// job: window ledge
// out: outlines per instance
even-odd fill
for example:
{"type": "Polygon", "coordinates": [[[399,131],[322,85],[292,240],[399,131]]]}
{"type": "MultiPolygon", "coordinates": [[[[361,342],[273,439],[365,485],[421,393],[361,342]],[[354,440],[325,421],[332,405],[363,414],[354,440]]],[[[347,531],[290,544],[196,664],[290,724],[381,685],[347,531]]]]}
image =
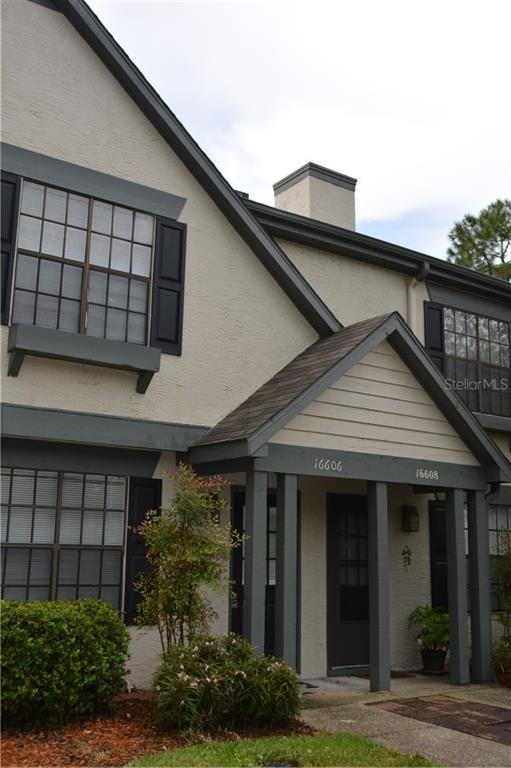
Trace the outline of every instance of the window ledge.
{"type": "Polygon", "coordinates": [[[491,429],[498,431],[511,432],[511,417],[500,416],[484,413],[474,412],[474,415],[485,429],[491,429]]]}
{"type": "Polygon", "coordinates": [[[138,374],[136,389],[141,394],[145,393],[155,373],[159,370],[161,350],[136,344],[72,333],[36,326],[15,324],[10,327],[8,343],[9,360],[8,375],[17,377],[26,356],[39,356],[133,371],[138,374]]]}

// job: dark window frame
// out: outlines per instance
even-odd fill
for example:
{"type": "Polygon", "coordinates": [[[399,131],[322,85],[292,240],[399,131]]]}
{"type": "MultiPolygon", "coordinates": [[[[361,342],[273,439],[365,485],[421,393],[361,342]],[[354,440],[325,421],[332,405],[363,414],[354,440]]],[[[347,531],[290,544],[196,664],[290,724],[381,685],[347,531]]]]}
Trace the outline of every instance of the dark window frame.
{"type": "Polygon", "coordinates": [[[511,504],[494,504],[488,503],[489,523],[490,548],[491,586],[492,611],[498,612],[503,609],[498,593],[499,583],[495,573],[495,565],[502,556],[499,552],[499,535],[504,531],[509,531],[511,534],[511,504]],[[505,510],[505,514],[507,519],[507,527],[500,527],[499,522],[499,510],[505,510]],[[491,517],[492,511],[495,515],[496,528],[491,526],[491,517]],[[495,543],[496,553],[493,549],[492,538],[491,533],[495,533],[495,543]]]}
{"type": "MultiPolygon", "coordinates": [[[[106,334],[106,310],[109,304],[102,305],[88,301],[89,283],[89,275],[91,271],[108,275],[107,286],[110,282],[110,276],[119,277],[128,281],[128,291],[126,308],[109,307],[121,311],[126,315],[125,342],[149,346],[152,332],[152,310],[157,226],[160,217],[150,211],[132,207],[94,195],[89,195],[53,184],[26,177],[20,177],[20,189],[17,210],[17,219],[15,223],[16,238],[13,263],[11,269],[11,280],[10,303],[8,309],[9,325],[13,325],[13,318],[19,255],[25,255],[39,260],[38,269],[39,275],[41,259],[82,269],[82,288],[80,302],[79,325],[77,334],[95,336],[87,333],[87,314],[89,304],[105,308],[104,330],[106,334]],[[20,247],[19,240],[21,216],[31,216],[21,212],[24,182],[35,184],[45,189],[42,216],[36,218],[41,221],[40,243],[42,247],[43,225],[45,221],[62,225],[67,229],[67,224],[45,217],[46,201],[46,188],[66,193],[66,223],[70,195],[86,198],[88,202],[87,223],[85,228],[72,225],[86,233],[85,251],[83,261],[63,256],[57,256],[20,247]],[[149,247],[151,251],[149,277],[91,263],[90,256],[92,234],[101,234],[92,229],[93,208],[95,202],[129,210],[133,213],[132,219],[131,240],[116,235],[115,239],[130,242],[132,246],[138,244],[134,239],[135,213],[147,215],[153,219],[152,243],[149,247]],[[147,287],[145,314],[129,308],[132,280],[143,282],[147,287]],[[129,314],[143,315],[145,319],[144,342],[127,342],[129,314]]],[[[109,261],[111,261],[113,234],[113,213],[109,237],[110,241],[109,252],[109,261]]],[[[60,292],[57,297],[59,302],[59,312],[62,296],[60,292]]],[[[37,295],[45,293],[37,291],[26,291],[37,295]]],[[[105,335],[97,338],[112,338],[105,335]]],[[[108,286],[106,300],[108,303],[108,286]]],[[[34,305],[34,320],[36,310],[34,305]]],[[[133,255],[130,259],[131,267],[133,255]]],[[[64,239],[63,254],[65,246],[64,239]]]]}
{"type": "Polygon", "coordinates": [[[425,302],[425,344],[428,354],[446,378],[456,382],[466,380],[468,386],[462,386],[455,391],[473,412],[506,417],[511,417],[511,358],[508,368],[491,363],[491,343],[497,343],[499,347],[508,347],[511,357],[511,322],[489,314],[485,314],[435,302],[425,302]],[[445,310],[452,310],[456,324],[456,312],[461,313],[465,316],[474,316],[476,325],[476,334],[458,332],[445,329],[445,310]],[[480,320],[485,320],[489,323],[494,322],[507,326],[509,345],[491,340],[489,334],[487,339],[480,336],[480,320]],[[458,356],[456,348],[457,336],[475,339],[476,357],[458,356]],[[454,354],[446,352],[446,335],[450,332],[454,333],[454,354]],[[481,342],[488,342],[489,361],[481,359],[481,342]],[[497,379],[497,388],[484,387],[483,381],[497,379]],[[499,380],[508,379],[508,389],[499,389],[499,380]],[[440,327],[438,327],[438,313],[440,313],[440,327]],[[474,382],[474,388],[470,387],[470,382],[474,382]]]}
{"type": "MultiPolygon", "coordinates": [[[[445,526],[445,501],[430,501],[428,507],[429,512],[431,588],[436,590],[436,594],[432,594],[432,604],[434,608],[441,608],[447,610],[448,599],[447,568],[447,550],[445,526]],[[435,522],[431,517],[435,514],[441,515],[444,520],[442,524],[444,531],[438,530],[439,520],[435,522]],[[433,534],[432,525],[436,533],[434,537],[433,534]]],[[[498,612],[502,609],[499,600],[497,591],[498,581],[495,576],[494,564],[500,555],[492,551],[493,547],[491,539],[491,533],[506,530],[511,531],[511,504],[494,504],[488,503],[487,509],[489,540],[490,575],[491,597],[491,612],[498,612]],[[507,522],[508,528],[499,528],[497,516],[497,528],[492,528],[490,523],[492,511],[498,516],[497,510],[502,508],[506,509],[507,522]]],[[[465,540],[465,551],[467,563],[467,583],[468,609],[470,614],[470,580],[468,538],[468,510],[465,504],[464,536],[465,540]]]]}
{"type": "Polygon", "coordinates": [[[7,522],[5,537],[0,546],[2,554],[1,575],[1,594],[3,600],[6,587],[25,587],[25,600],[29,599],[31,559],[33,550],[45,550],[51,552],[49,600],[58,600],[58,586],[74,587],[76,600],[79,596],[79,590],[84,587],[97,587],[99,599],[103,588],[113,587],[118,589],[116,610],[122,610],[125,585],[125,575],[124,571],[126,550],[126,538],[128,514],[129,486],[129,476],[122,476],[125,484],[123,513],[122,544],[104,544],[106,515],[108,511],[121,512],[107,506],[108,478],[116,476],[106,473],[47,470],[16,466],[2,468],[2,474],[8,471],[11,479],[14,471],[34,473],[34,484],[32,505],[12,505],[13,482],[9,482],[9,497],[6,505],[2,505],[7,508],[7,522]],[[85,507],[86,476],[100,476],[105,478],[103,506],[92,511],[102,511],[103,515],[102,544],[84,544],[80,542],[66,543],[60,542],[60,525],[63,506],[62,491],[64,475],[80,475],[83,479],[82,498],[80,507],[69,507],[80,512],[80,539],[82,538],[85,507]],[[31,534],[30,539],[33,539],[36,508],[55,509],[55,515],[53,535],[53,542],[38,543],[33,541],[21,542],[8,542],[10,524],[12,513],[18,508],[32,508],[31,534]],[[8,559],[8,550],[28,550],[28,578],[25,585],[7,583],[5,578],[8,559]],[[55,506],[36,503],[38,473],[57,475],[57,489],[55,506]],[[96,584],[80,582],[81,551],[99,551],[99,579],[96,584]],[[77,582],[69,585],[59,583],[61,562],[60,555],[62,551],[78,551],[77,582]],[[102,584],[104,555],[106,551],[119,552],[119,581],[114,584],[102,584]]]}

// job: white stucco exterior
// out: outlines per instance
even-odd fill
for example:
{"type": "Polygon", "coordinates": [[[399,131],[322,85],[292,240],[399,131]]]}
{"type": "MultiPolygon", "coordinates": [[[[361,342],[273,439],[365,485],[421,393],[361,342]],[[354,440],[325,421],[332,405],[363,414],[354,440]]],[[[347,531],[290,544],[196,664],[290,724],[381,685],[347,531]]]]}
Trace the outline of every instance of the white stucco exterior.
{"type": "MultiPolygon", "coordinates": [[[[5,0],[2,6],[2,142],[187,199],[179,218],[187,227],[187,238],[182,355],[161,354],[161,367],[143,396],[135,391],[136,373],[55,359],[27,357],[18,376],[7,376],[9,325],[0,326],[2,400],[7,404],[160,422],[169,425],[214,426],[316,340],[318,334],[200,184],[64,15],[29,0],[5,0]]],[[[385,341],[286,423],[271,439],[271,445],[351,452],[365,456],[447,463],[457,469],[480,470],[479,461],[400,356],[385,341]]],[[[343,326],[397,310],[422,344],[425,340],[424,302],[429,301],[427,284],[397,270],[280,239],[277,244],[343,326]]],[[[388,485],[391,665],[395,670],[416,669],[420,663],[417,645],[406,624],[413,608],[431,601],[430,550],[428,504],[431,492],[417,493],[405,483],[388,485]],[[419,512],[419,531],[410,534],[401,531],[401,506],[414,505],[419,512]],[[411,563],[405,567],[403,548],[411,550],[411,563]]],[[[298,475],[301,527],[300,554],[300,668],[304,679],[327,675],[327,493],[367,495],[367,482],[333,477],[298,475]]],[[[310,177],[277,194],[277,204],[284,209],[352,229],[356,226],[354,192],[310,177]]],[[[130,627],[129,683],[138,687],[147,687],[162,652],[157,630],[130,627]]],[[[187,455],[162,451],[152,477],[162,480],[162,507],[172,503],[172,483],[169,475],[187,455]]],[[[209,597],[216,615],[211,629],[216,633],[229,632],[229,596],[227,590],[209,597]]],[[[503,424],[490,435],[507,459],[511,460],[510,433],[503,424]]],[[[231,485],[245,486],[245,473],[227,475],[231,485]]],[[[268,488],[276,488],[276,477],[268,475],[268,488]]],[[[227,509],[222,523],[230,522],[227,509]]]]}
{"type": "Polygon", "coordinates": [[[289,257],[344,325],[348,325],[366,318],[396,311],[400,313],[422,343],[424,343],[423,303],[429,299],[426,285],[402,274],[385,268],[296,243],[279,239],[279,243],[289,257]]]}
{"type": "Polygon", "coordinates": [[[38,406],[211,426],[318,336],[175,154],[63,15],[32,2],[8,0],[2,7],[2,141],[187,198],[180,220],[188,225],[182,357],[163,355],[160,370],[143,398],[135,392],[133,373],[33,358],[26,361],[18,379],[6,377],[6,328],[2,327],[2,388],[4,401],[38,406]]]}

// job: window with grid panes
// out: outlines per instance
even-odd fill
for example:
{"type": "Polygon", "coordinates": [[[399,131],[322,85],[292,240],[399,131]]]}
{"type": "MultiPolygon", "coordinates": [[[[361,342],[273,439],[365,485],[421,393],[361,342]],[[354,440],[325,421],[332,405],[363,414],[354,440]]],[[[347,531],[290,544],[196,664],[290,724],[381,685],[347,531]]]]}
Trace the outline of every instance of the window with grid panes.
{"type": "Polygon", "coordinates": [[[11,322],[35,325],[145,345],[148,335],[148,311],[154,235],[154,217],[148,214],[25,180],[22,187],[13,305],[11,322]]]}
{"type": "MultiPolygon", "coordinates": [[[[266,586],[275,586],[276,582],[276,546],[277,524],[277,508],[274,506],[267,506],[267,513],[266,551],[266,586]]],[[[245,547],[243,541],[241,545],[242,569],[242,582],[243,586],[245,582],[245,547]]],[[[245,532],[245,506],[243,506],[243,530],[239,532],[243,535],[245,532]]]]}
{"type": "Polygon", "coordinates": [[[490,557],[492,565],[492,609],[497,611],[502,609],[498,579],[494,567],[496,560],[504,554],[503,549],[502,534],[505,532],[511,532],[511,506],[499,504],[498,505],[488,504],[489,518],[489,539],[490,557]]]}
{"type": "Polygon", "coordinates": [[[479,412],[505,416],[511,416],[511,375],[510,350],[511,328],[509,323],[444,306],[443,317],[444,349],[445,353],[444,374],[447,379],[451,379],[463,385],[455,390],[471,409],[479,412]]]}
{"type": "Polygon", "coordinates": [[[20,469],[2,469],[1,537],[2,543],[2,598],[14,600],[102,598],[118,610],[121,606],[122,574],[126,521],[127,487],[126,478],[117,476],[20,469]]]}

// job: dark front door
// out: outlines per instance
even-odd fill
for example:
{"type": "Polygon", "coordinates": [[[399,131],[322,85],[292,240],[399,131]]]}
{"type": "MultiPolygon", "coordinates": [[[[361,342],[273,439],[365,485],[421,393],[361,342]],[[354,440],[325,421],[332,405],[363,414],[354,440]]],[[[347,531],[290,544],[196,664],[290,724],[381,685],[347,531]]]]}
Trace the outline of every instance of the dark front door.
{"type": "MultiPolygon", "coordinates": [[[[266,566],[266,594],[265,617],[265,654],[274,654],[275,646],[275,588],[276,566],[276,494],[269,490],[267,498],[267,543],[266,566]]],[[[242,635],[243,621],[243,546],[234,549],[231,561],[231,575],[234,596],[231,601],[230,631],[242,635]]],[[[231,521],[233,528],[242,534],[244,531],[245,490],[233,490],[231,521]]]]}
{"type": "Polygon", "coordinates": [[[365,666],[369,664],[369,620],[368,572],[367,497],[357,495],[327,494],[327,646],[328,666],[330,673],[341,672],[343,668],[365,666]]]}

